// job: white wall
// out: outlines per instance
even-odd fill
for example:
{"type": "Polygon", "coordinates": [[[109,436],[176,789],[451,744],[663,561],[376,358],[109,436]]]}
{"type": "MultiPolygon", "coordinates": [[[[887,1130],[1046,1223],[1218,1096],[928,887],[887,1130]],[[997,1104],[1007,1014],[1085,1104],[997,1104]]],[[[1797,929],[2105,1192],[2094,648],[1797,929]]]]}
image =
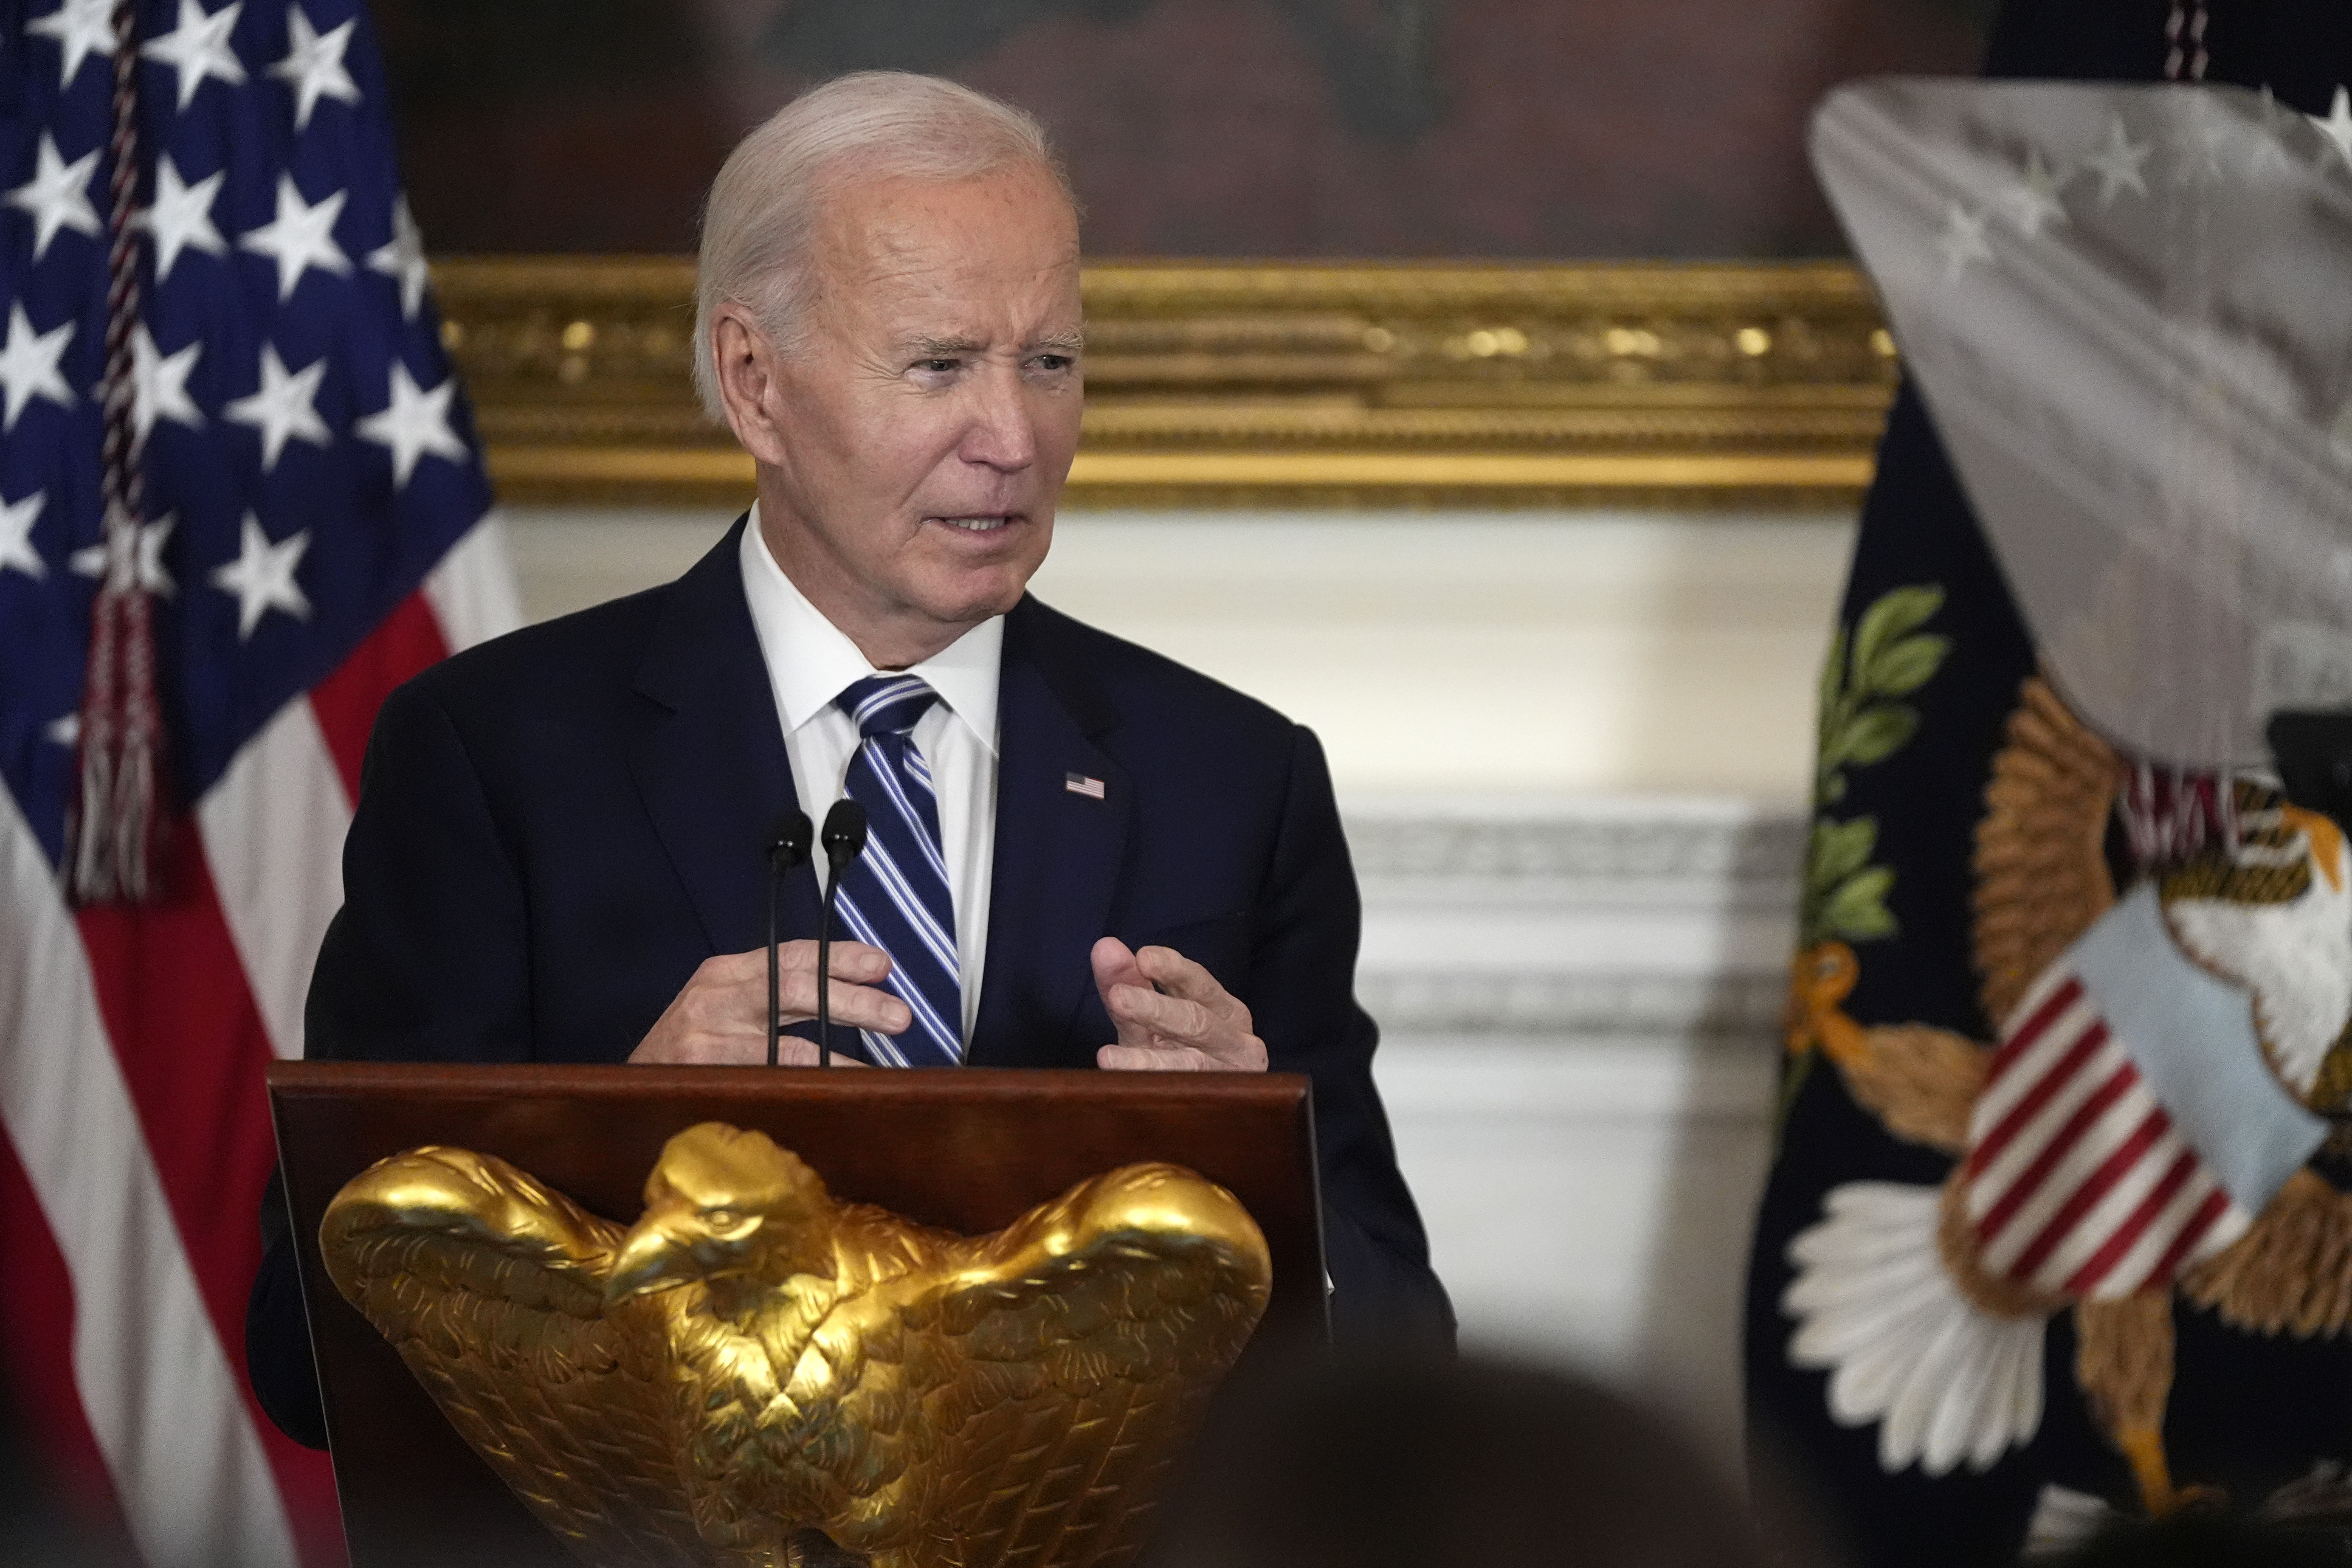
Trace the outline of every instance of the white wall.
{"type": "MultiPolygon", "coordinates": [[[[1378,1068],[1398,1141],[1469,1341],[1578,1364],[1679,1409],[1727,1461],[1738,1435],[1738,1300],[1750,1212],[1767,1157],[1778,1005],[1788,957],[1817,669],[1852,539],[1846,519],[1598,513],[1095,513],[1066,514],[1035,590],[1056,606],[1203,669],[1313,725],[1328,749],[1367,898],[1360,989],[1387,1033],[1378,1068]]],[[[729,520],[714,513],[520,510],[510,514],[526,606],[537,617],[674,577],[715,540],[729,520]]]]}
{"type": "Polygon", "coordinates": [[[1376,1067],[1405,1170],[1425,1210],[1438,1270],[1454,1292],[1466,1342],[1509,1347],[1585,1367],[1680,1411],[1727,1460],[1737,1451],[1738,1300],[1749,1216],[1765,1165],[1801,821],[1790,812],[1728,800],[1624,797],[1610,802],[1565,798],[1509,814],[1351,812],[1349,825],[1367,900],[1359,992],[1386,1032],[1376,1067]]]}

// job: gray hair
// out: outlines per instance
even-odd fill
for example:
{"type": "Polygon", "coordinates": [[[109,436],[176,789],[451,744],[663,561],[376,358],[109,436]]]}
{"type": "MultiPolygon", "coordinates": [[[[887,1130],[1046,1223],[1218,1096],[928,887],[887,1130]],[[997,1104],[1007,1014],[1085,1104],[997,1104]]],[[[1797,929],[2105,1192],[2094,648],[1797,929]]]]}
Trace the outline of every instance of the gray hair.
{"type": "Polygon", "coordinates": [[[808,255],[824,200],[851,176],[910,178],[944,183],[980,177],[1011,165],[1031,164],[1049,174],[1076,209],[1067,178],[1039,121],[1023,110],[945,79],[898,71],[863,71],[832,79],[803,94],[742,137],[715,179],[706,206],[698,251],[693,374],[698,395],[712,419],[725,422],[709,333],[717,307],[730,302],[747,308],[772,340],[787,350],[796,345],[801,318],[815,292],[808,255]]]}

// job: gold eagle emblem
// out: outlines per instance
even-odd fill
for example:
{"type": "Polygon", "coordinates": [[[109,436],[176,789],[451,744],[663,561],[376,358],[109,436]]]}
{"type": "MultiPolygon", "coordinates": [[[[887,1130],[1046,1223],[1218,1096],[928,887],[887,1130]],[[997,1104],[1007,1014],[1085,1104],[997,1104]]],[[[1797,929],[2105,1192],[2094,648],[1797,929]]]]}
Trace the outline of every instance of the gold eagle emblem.
{"type": "Polygon", "coordinates": [[[345,1185],[326,1212],[320,1240],[333,1283],[392,1343],[459,1432],[579,1559],[594,1566],[800,1564],[830,1544],[883,1568],[1080,1568],[1129,1558],[1160,1483],[1209,1394],[1235,1362],[1268,1300],[1271,1261],[1258,1226],[1225,1190],[1172,1164],[1128,1165],[1086,1182],[992,1236],[967,1237],[834,1198],[806,1164],[763,1135],[707,1122],[669,1140],[646,1184],[644,1215],[628,1227],[598,1217],[500,1159],[450,1148],[425,1147],[383,1161],[345,1185]]]}

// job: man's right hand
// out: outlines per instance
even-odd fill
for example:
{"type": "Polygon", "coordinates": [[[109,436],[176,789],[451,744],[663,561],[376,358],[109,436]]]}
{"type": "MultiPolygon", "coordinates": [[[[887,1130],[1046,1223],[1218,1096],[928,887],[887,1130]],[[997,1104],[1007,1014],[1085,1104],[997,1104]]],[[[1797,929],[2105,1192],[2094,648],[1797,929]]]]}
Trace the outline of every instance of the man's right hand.
{"type": "MultiPolygon", "coordinates": [[[[723,1065],[765,1065],[768,1005],[766,953],[755,950],[707,959],[627,1058],[633,1063],[723,1065]]],[[[830,953],[830,1009],[835,1025],[897,1036],[913,1021],[907,1005],[877,985],[891,971],[891,960],[882,950],[859,942],[835,942],[830,953]]],[[[783,1026],[807,1021],[817,1016],[816,942],[800,941],[779,945],[779,1018],[783,1026]]],[[[816,1046],[789,1035],[778,1039],[778,1060],[782,1065],[816,1066],[816,1046]]]]}

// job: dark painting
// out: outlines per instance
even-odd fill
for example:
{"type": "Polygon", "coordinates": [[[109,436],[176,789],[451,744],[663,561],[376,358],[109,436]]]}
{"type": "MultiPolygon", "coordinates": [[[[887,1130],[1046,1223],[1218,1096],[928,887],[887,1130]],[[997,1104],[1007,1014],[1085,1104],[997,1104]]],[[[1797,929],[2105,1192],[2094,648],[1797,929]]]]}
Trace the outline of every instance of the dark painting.
{"type": "Polygon", "coordinates": [[[734,138],[803,87],[845,70],[882,67],[942,72],[1032,110],[1051,127],[1085,205],[1088,253],[1101,257],[1756,258],[1835,254],[1840,241],[1803,162],[1805,116],[1830,85],[1862,74],[1973,71],[1983,47],[1985,0],[377,0],[414,208],[437,253],[688,251],[700,195],[734,138]]]}

